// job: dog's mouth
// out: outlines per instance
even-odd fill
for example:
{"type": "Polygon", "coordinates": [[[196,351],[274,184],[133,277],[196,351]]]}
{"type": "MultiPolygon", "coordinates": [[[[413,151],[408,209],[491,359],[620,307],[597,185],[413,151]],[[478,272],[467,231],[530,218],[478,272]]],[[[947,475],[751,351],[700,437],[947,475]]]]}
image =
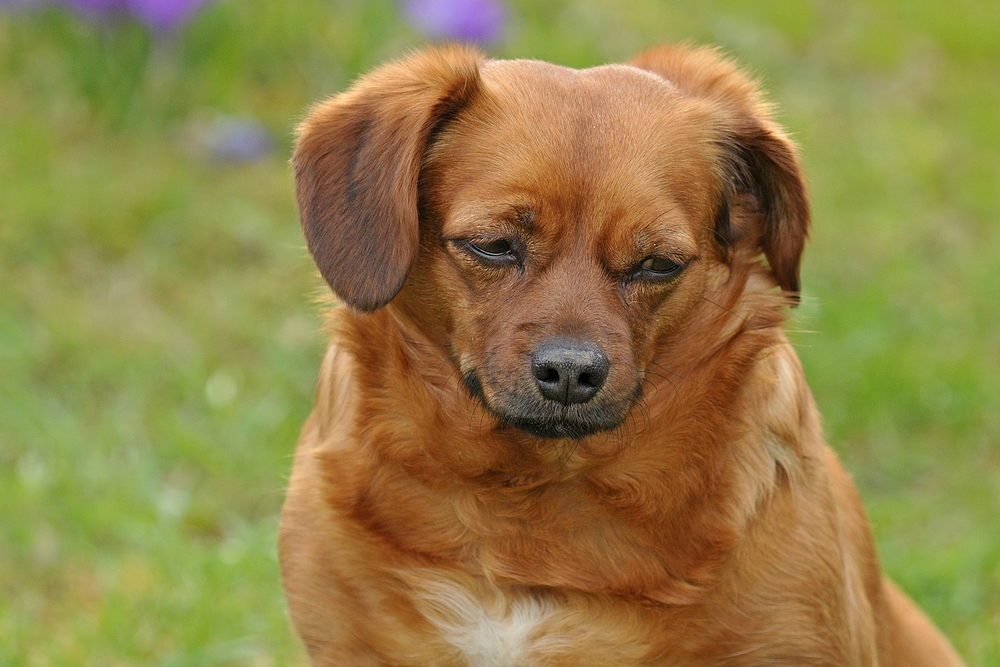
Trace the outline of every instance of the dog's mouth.
{"type": "Polygon", "coordinates": [[[582,417],[566,415],[558,418],[547,417],[543,418],[536,418],[507,414],[491,410],[504,424],[518,429],[530,435],[540,438],[559,439],[564,438],[579,439],[598,432],[612,430],[621,424],[624,417],[597,419],[587,416],[582,417]]]}
{"type": "Polygon", "coordinates": [[[492,393],[492,397],[488,398],[476,369],[463,373],[464,382],[471,395],[476,399],[505,426],[512,427],[535,437],[554,439],[568,438],[579,439],[599,432],[613,430],[622,424],[632,406],[640,397],[641,385],[637,383],[635,389],[628,395],[615,397],[610,395],[599,396],[585,403],[565,405],[530,392],[504,389],[492,393]]]}

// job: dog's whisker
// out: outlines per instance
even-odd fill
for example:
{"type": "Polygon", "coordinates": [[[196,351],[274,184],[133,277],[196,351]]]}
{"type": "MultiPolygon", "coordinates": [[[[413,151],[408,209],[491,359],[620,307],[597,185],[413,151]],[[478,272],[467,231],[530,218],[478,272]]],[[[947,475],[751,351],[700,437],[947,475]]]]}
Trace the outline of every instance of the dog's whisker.
{"type": "Polygon", "coordinates": [[[648,404],[645,398],[641,397],[637,403],[637,405],[643,416],[645,423],[643,426],[643,430],[649,428],[651,421],[648,404]]]}
{"type": "MultiPolygon", "coordinates": [[[[653,394],[650,398],[655,398],[659,391],[659,387],[657,383],[653,382],[647,375],[651,375],[666,380],[665,376],[657,373],[648,371],[647,368],[647,373],[642,377],[641,382],[644,387],[647,386],[652,389],[653,394]]],[[[674,388],[674,393],[677,393],[675,386],[674,388]]],[[[645,394],[645,388],[642,393],[645,394]]]]}
{"type": "Polygon", "coordinates": [[[692,383],[698,385],[702,384],[698,381],[680,374],[665,367],[660,364],[653,359],[650,363],[658,368],[664,372],[674,376],[678,378],[692,383]]]}
{"type": "MultiPolygon", "coordinates": [[[[647,373],[659,378],[669,384],[673,392],[675,398],[680,395],[678,388],[675,382],[666,376],[647,369],[647,373]]],[[[647,378],[643,381],[647,382],[658,391],[658,386],[647,378]]]]}
{"type": "MultiPolygon", "coordinates": [[[[671,379],[666,376],[647,369],[646,372],[647,375],[652,375],[661,379],[668,383],[671,387],[675,395],[678,395],[678,390],[676,384],[671,379]]],[[[644,377],[643,382],[654,388],[654,392],[659,390],[657,384],[652,382],[648,377],[644,377]]]]}
{"type": "Polygon", "coordinates": [[[745,324],[749,324],[747,318],[737,313],[731,309],[724,306],[702,295],[701,299],[715,306],[737,318],[745,324]]]}

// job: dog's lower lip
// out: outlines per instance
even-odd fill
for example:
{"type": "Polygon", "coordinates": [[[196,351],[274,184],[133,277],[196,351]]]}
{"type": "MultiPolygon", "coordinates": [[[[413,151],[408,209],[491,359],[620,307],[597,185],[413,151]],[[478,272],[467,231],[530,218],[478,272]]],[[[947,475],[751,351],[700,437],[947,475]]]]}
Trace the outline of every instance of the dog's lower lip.
{"type": "Polygon", "coordinates": [[[480,399],[486,409],[491,413],[505,426],[514,428],[534,437],[553,439],[561,439],[565,438],[576,439],[582,438],[598,432],[612,430],[621,424],[624,418],[598,419],[574,418],[565,416],[561,417],[552,416],[536,417],[509,412],[502,409],[497,409],[481,396],[480,399]]]}
{"type": "Polygon", "coordinates": [[[560,422],[542,421],[536,422],[507,420],[508,425],[535,437],[550,439],[560,439],[564,438],[577,439],[582,438],[602,430],[609,430],[606,428],[600,428],[589,425],[585,426],[570,421],[560,422]]]}
{"type": "Polygon", "coordinates": [[[503,424],[521,431],[535,437],[550,439],[579,439],[599,432],[612,430],[621,424],[621,419],[592,420],[565,418],[534,418],[501,413],[491,410],[503,424]]]}

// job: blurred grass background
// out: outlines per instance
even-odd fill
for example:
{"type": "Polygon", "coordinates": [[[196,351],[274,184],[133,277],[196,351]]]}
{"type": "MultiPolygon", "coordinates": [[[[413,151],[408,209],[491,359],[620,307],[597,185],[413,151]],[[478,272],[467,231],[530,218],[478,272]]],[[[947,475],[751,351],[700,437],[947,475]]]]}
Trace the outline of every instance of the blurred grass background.
{"type": "MultiPolygon", "coordinates": [[[[223,0],[210,4],[176,33],[152,36],[137,24],[90,22],[58,8],[0,13],[0,665],[301,665],[305,658],[286,621],[274,545],[278,513],[298,431],[311,407],[313,384],[323,346],[315,297],[323,292],[299,233],[288,163],[293,128],[311,102],[342,89],[356,74],[423,42],[393,2],[223,0]],[[257,161],[221,162],[199,149],[198,137],[220,117],[255,118],[278,139],[274,152],[257,161]]],[[[524,0],[512,3],[506,36],[488,49],[495,56],[540,58],[578,68],[626,58],[646,45],[688,39],[721,45],[759,76],[800,145],[814,196],[815,226],[804,267],[805,300],[790,326],[833,443],[856,478],[870,512],[886,569],[948,633],[971,666],[1000,664],[1000,2],[871,0],[657,2],[653,0],[524,0]]]]}

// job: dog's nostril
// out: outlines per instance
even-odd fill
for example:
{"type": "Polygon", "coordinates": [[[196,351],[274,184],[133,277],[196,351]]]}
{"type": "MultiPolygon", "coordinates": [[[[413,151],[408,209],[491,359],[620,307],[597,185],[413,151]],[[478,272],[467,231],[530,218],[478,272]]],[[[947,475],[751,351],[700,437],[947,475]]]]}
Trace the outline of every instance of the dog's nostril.
{"type": "Polygon", "coordinates": [[[531,359],[531,371],[537,381],[538,388],[543,397],[567,405],[587,402],[594,397],[607,378],[610,364],[602,349],[593,343],[561,339],[555,339],[542,344],[536,350],[531,359]]]}
{"type": "Polygon", "coordinates": [[[561,379],[558,371],[553,368],[549,368],[544,371],[543,376],[538,378],[540,381],[548,383],[557,382],[561,379]]]}

